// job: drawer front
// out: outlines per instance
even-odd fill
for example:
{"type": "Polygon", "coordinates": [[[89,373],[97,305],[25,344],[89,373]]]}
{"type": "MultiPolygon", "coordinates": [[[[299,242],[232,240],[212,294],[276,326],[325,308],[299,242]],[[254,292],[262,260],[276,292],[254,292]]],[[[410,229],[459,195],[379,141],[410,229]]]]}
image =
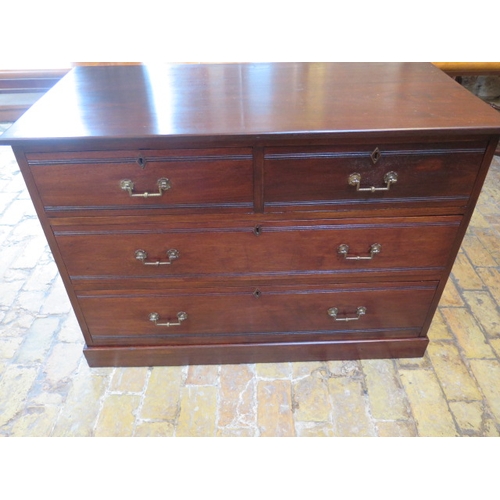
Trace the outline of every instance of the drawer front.
{"type": "Polygon", "coordinates": [[[293,222],[287,223],[263,222],[257,226],[233,224],[227,227],[216,226],[201,228],[194,224],[184,226],[166,225],[149,230],[146,225],[139,227],[107,226],[103,228],[93,227],[82,230],[58,227],[54,233],[70,276],[74,283],[92,279],[123,280],[131,278],[174,278],[212,276],[239,278],[245,276],[277,278],[313,274],[317,276],[366,276],[383,273],[391,274],[391,278],[398,274],[424,272],[438,277],[447,265],[461,217],[422,218],[390,218],[367,222],[320,221],[316,224],[293,222]]]}
{"type": "Polygon", "coordinates": [[[411,283],[323,287],[272,287],[246,288],[162,290],[155,292],[126,291],[108,292],[80,292],[78,299],[95,345],[173,345],[291,341],[347,339],[354,338],[417,337],[419,333],[436,290],[435,281],[418,285],[411,283]]]}
{"type": "Polygon", "coordinates": [[[247,210],[253,206],[252,158],[250,149],[211,149],[199,150],[132,151],[46,154],[28,154],[27,159],[46,212],[85,209],[171,209],[198,210],[227,208],[234,209],[243,208],[247,210]]]}
{"type": "Polygon", "coordinates": [[[410,145],[370,147],[363,150],[344,148],[267,148],[265,154],[264,200],[266,212],[287,208],[297,210],[344,208],[347,204],[350,208],[381,207],[402,204],[428,204],[437,203],[453,206],[466,206],[486,147],[485,143],[472,143],[465,147],[437,146],[424,149],[420,146],[410,145]]]}

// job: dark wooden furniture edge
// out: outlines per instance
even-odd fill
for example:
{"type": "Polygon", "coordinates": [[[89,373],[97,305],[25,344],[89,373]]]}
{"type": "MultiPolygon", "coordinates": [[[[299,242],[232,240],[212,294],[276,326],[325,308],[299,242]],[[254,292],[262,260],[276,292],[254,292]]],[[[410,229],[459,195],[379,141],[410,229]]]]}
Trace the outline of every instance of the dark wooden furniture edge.
{"type": "Polygon", "coordinates": [[[432,64],[434,65],[450,76],[488,75],[500,75],[500,62],[433,62],[432,64]]]}
{"type": "MultiPolygon", "coordinates": [[[[440,69],[451,77],[454,77],[461,81],[461,77],[466,76],[488,76],[492,75],[496,76],[500,75],[500,62],[433,62],[432,64],[440,69]]],[[[500,156],[500,144],[495,151],[495,155],[500,156]]],[[[495,109],[499,109],[496,106],[495,109]]]]}
{"type": "Polygon", "coordinates": [[[423,356],[430,339],[426,337],[409,339],[368,340],[362,341],[337,341],[317,343],[294,343],[223,345],[177,346],[133,347],[85,347],[84,353],[90,367],[120,366],[124,367],[145,366],[207,364],[225,364],[310,361],[327,360],[406,358],[417,358],[423,356]]]}
{"type": "Polygon", "coordinates": [[[65,69],[43,70],[0,70],[0,122],[14,122],[25,112],[45,93],[57,83],[63,76],[67,74],[70,68],[65,69]]]}

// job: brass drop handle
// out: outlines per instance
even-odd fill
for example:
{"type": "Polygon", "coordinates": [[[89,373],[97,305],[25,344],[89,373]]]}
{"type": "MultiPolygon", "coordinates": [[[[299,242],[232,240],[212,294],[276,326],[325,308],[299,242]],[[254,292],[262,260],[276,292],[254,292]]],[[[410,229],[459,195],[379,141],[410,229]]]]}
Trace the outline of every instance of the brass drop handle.
{"type": "Polygon", "coordinates": [[[156,261],[146,262],[147,256],[147,252],[143,250],[139,249],[135,251],[135,258],[140,261],[145,265],[151,265],[156,266],[165,265],[169,265],[180,256],[178,250],[174,249],[169,249],[166,253],[169,260],[167,261],[156,261]]]}
{"type": "Polygon", "coordinates": [[[158,192],[151,193],[147,192],[141,193],[133,193],[134,185],[133,181],[129,179],[125,179],[120,181],[120,185],[121,189],[128,192],[131,197],[141,197],[145,198],[162,196],[163,192],[171,188],[170,181],[166,178],[161,178],[157,180],[158,192]]]}
{"type": "Polygon", "coordinates": [[[395,184],[397,182],[398,176],[396,172],[391,171],[384,175],[384,181],[387,185],[384,187],[377,188],[373,186],[366,188],[360,188],[361,178],[361,174],[357,173],[351,174],[348,179],[348,184],[352,186],[356,186],[356,190],[366,192],[366,191],[370,192],[383,191],[389,191],[391,184],[395,184]]]}
{"type": "Polygon", "coordinates": [[[370,256],[348,256],[349,248],[348,244],[341,244],[338,248],[338,253],[343,256],[345,260],[369,260],[373,259],[375,255],[379,254],[381,251],[381,245],[377,243],[370,245],[370,256]]]}
{"type": "Polygon", "coordinates": [[[178,321],[176,322],[172,322],[160,323],[158,322],[160,318],[159,314],[155,312],[151,313],[150,312],[149,319],[150,321],[155,323],[156,326],[165,326],[169,327],[173,326],[177,326],[181,325],[182,322],[186,320],[188,316],[186,312],[179,312],[177,313],[177,317],[178,321]]]}
{"type": "Polygon", "coordinates": [[[344,317],[338,318],[337,316],[338,312],[338,308],[332,307],[333,308],[328,309],[328,315],[334,318],[335,321],[346,321],[344,322],[359,320],[362,316],[366,314],[366,308],[362,306],[360,306],[359,308],[358,306],[356,313],[357,313],[356,317],[344,317]]]}

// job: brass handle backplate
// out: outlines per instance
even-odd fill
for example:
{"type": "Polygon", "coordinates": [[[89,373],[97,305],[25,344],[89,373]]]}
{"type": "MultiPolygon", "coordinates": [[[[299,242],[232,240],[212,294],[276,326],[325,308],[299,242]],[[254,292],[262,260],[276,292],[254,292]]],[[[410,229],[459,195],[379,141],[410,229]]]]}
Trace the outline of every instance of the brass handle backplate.
{"type": "Polygon", "coordinates": [[[120,181],[120,185],[121,189],[128,192],[131,197],[141,197],[145,198],[162,196],[163,192],[171,188],[170,181],[166,178],[161,178],[157,180],[158,192],[148,193],[150,192],[138,193],[133,193],[134,185],[133,181],[129,179],[125,179],[120,181]]]}
{"type": "Polygon", "coordinates": [[[370,256],[348,256],[349,248],[348,244],[341,244],[338,248],[338,253],[343,256],[345,260],[369,260],[373,259],[375,255],[379,254],[381,251],[381,245],[377,243],[370,245],[370,256]]]}
{"type": "Polygon", "coordinates": [[[351,174],[348,179],[348,185],[355,186],[357,191],[368,192],[384,191],[388,191],[391,185],[397,183],[398,176],[396,172],[391,171],[384,175],[384,181],[386,184],[386,186],[377,188],[373,186],[366,188],[360,188],[361,178],[361,174],[357,173],[351,174]]]}
{"type": "Polygon", "coordinates": [[[140,261],[145,265],[151,265],[156,266],[165,265],[169,265],[180,256],[178,250],[174,249],[169,249],[166,253],[169,260],[167,261],[156,261],[146,262],[147,256],[147,252],[143,250],[139,249],[135,251],[135,258],[140,261]]]}
{"type": "Polygon", "coordinates": [[[159,314],[155,312],[151,313],[150,312],[149,319],[150,321],[154,322],[156,326],[165,326],[169,327],[173,326],[177,326],[181,325],[182,322],[186,320],[188,316],[186,312],[178,312],[177,315],[177,322],[171,322],[169,321],[165,323],[160,323],[158,322],[160,318],[159,314]]]}
{"type": "Polygon", "coordinates": [[[338,308],[333,307],[329,309],[328,310],[328,315],[334,318],[335,321],[346,321],[344,322],[359,320],[362,316],[366,314],[366,308],[362,306],[361,306],[357,308],[356,313],[356,317],[340,317],[342,318],[337,317],[338,313],[338,308]]]}

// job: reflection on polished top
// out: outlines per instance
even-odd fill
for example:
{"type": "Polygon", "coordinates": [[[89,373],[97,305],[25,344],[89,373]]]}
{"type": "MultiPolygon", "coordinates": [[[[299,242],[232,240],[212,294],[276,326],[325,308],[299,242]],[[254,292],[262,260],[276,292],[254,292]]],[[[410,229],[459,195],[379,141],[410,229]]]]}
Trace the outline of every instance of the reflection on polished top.
{"type": "Polygon", "coordinates": [[[425,63],[249,63],[245,64],[194,64],[143,66],[76,67],[32,107],[0,139],[0,143],[11,144],[21,139],[90,138],[140,138],[164,136],[240,136],[307,132],[346,133],[366,130],[386,132],[396,130],[400,133],[411,130],[465,131],[469,128],[479,127],[484,131],[500,131],[500,118],[497,113],[432,65],[425,63]]]}

